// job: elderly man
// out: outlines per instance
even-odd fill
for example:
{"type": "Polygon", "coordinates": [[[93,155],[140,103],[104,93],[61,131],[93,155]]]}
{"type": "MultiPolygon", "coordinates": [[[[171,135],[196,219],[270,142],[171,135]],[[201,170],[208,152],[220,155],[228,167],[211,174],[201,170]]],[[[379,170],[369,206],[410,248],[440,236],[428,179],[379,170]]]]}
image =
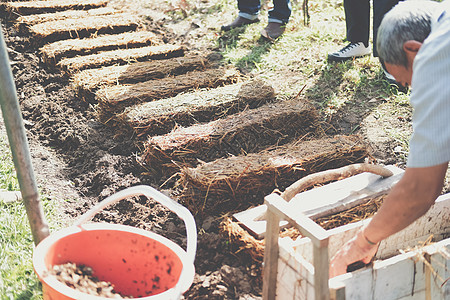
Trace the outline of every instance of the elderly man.
{"type": "Polygon", "coordinates": [[[433,205],[435,200],[441,193],[450,156],[450,0],[440,3],[432,1],[409,1],[401,2],[385,15],[378,31],[377,49],[389,72],[403,85],[411,85],[410,101],[414,109],[413,116],[413,134],[410,141],[410,150],[406,169],[402,178],[387,196],[381,208],[368,224],[340,249],[332,259],[330,266],[330,278],[346,272],[347,266],[357,261],[369,262],[376,252],[380,241],[405,228],[421,216],[433,205]]]}

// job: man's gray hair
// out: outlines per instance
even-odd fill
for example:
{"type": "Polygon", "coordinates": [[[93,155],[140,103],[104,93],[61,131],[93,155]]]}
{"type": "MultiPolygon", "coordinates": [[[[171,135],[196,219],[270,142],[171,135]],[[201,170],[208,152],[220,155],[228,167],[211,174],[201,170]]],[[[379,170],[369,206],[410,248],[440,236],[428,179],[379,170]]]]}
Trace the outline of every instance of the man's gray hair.
{"type": "Polygon", "coordinates": [[[407,60],[405,51],[403,50],[403,46],[406,41],[411,40],[422,42],[427,38],[431,31],[431,24],[433,16],[437,11],[439,7],[439,3],[434,1],[424,0],[407,0],[399,3],[384,16],[378,30],[377,41],[377,48],[380,59],[384,62],[395,65],[407,66],[407,60]]]}

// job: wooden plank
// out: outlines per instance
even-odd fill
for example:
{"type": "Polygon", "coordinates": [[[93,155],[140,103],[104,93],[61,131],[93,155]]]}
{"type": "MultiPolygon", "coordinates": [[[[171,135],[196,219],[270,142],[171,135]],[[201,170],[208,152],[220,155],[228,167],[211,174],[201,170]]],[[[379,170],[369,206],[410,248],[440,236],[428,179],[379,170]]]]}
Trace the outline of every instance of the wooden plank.
{"type": "Polygon", "coordinates": [[[130,49],[120,49],[111,51],[107,51],[88,55],[62,59],[57,65],[59,67],[69,74],[91,68],[98,68],[115,64],[119,64],[123,65],[131,62],[148,60],[153,59],[162,59],[184,55],[184,47],[179,45],[164,44],[162,45],[149,46],[130,49]]]}
{"type": "Polygon", "coordinates": [[[343,282],[339,282],[332,286],[330,286],[330,300],[345,300],[345,284],[341,283],[343,282]]]}
{"type": "Polygon", "coordinates": [[[328,184],[316,189],[312,189],[298,194],[289,202],[292,210],[301,211],[311,218],[314,219],[333,214],[352,208],[371,199],[388,193],[393,186],[400,180],[403,175],[404,170],[392,165],[385,167],[394,173],[394,175],[386,178],[370,173],[364,173],[328,184]]]}
{"type": "Polygon", "coordinates": [[[80,0],[76,1],[68,0],[46,0],[42,1],[26,1],[8,2],[4,4],[6,9],[10,14],[19,16],[35,14],[51,13],[60,11],[71,10],[85,10],[89,9],[102,7],[107,5],[109,1],[107,0],[80,0]]]}
{"type": "MultiPolygon", "coordinates": [[[[328,271],[329,267],[328,248],[328,233],[301,212],[293,212],[290,210],[287,202],[277,194],[270,194],[265,199],[265,204],[267,205],[268,217],[270,213],[271,222],[267,226],[267,232],[265,240],[273,243],[272,239],[276,238],[277,247],[277,255],[278,253],[278,242],[279,230],[278,225],[280,219],[286,219],[289,223],[300,231],[304,235],[308,237],[312,240],[313,246],[314,283],[314,298],[319,299],[328,300],[330,297],[328,286],[328,271]],[[273,215],[277,215],[279,218],[273,218],[273,215]]],[[[275,299],[274,292],[269,299],[275,299]]],[[[273,285],[273,283],[265,282],[266,285],[273,285]]],[[[266,255],[274,255],[271,253],[265,254],[265,261],[266,259],[266,255]]],[[[274,290],[274,286],[271,286],[270,290],[274,290]]],[[[271,274],[272,278],[277,274],[271,274]]]]}
{"type": "Polygon", "coordinates": [[[29,28],[31,34],[34,35],[34,43],[39,46],[48,43],[60,40],[76,38],[83,38],[88,37],[92,34],[116,34],[128,31],[135,31],[141,22],[138,16],[125,13],[120,13],[118,14],[95,16],[84,18],[82,23],[79,19],[69,19],[47,22],[34,25],[29,28]]]}
{"type": "Polygon", "coordinates": [[[97,36],[93,38],[63,40],[44,45],[40,50],[44,62],[53,65],[63,58],[70,58],[79,55],[88,55],[104,51],[135,48],[159,44],[157,36],[153,33],[148,31],[135,31],[118,34],[106,35],[97,36]]]}
{"type": "MultiPolygon", "coordinates": [[[[388,258],[399,254],[399,249],[405,249],[415,246],[421,242],[425,241],[430,235],[434,236],[435,240],[441,240],[447,237],[450,230],[450,194],[439,196],[433,206],[429,209],[427,213],[403,230],[389,237],[381,242],[375,258],[379,260],[388,258]]],[[[353,223],[329,230],[328,233],[330,237],[329,244],[329,256],[332,257],[341,247],[347,240],[351,239],[362,226],[370,221],[370,219],[365,220],[353,223]]],[[[307,237],[295,240],[291,245],[297,253],[312,263],[312,245],[307,237]]]]}
{"type": "MultiPolygon", "coordinates": [[[[328,282],[329,278],[329,266],[328,247],[315,245],[313,248],[314,272],[314,291],[315,299],[319,299],[328,300],[330,299],[330,294],[328,282]]],[[[303,227],[304,224],[298,224],[303,227]]],[[[328,237],[326,240],[328,244],[328,237]]]]}
{"type": "MultiPolygon", "coordinates": [[[[290,210],[302,212],[311,219],[314,219],[349,209],[355,206],[368,201],[368,200],[388,193],[391,188],[398,182],[403,175],[403,170],[392,165],[385,167],[394,173],[393,176],[386,178],[370,173],[363,173],[307,191],[297,194],[289,203],[290,210]]],[[[259,238],[263,238],[265,233],[265,221],[258,218],[266,212],[266,205],[261,205],[233,215],[236,220],[241,223],[255,236],[259,238]]],[[[280,228],[287,227],[287,222],[280,223],[280,228]]]]}
{"type": "Polygon", "coordinates": [[[277,284],[277,299],[282,300],[290,299],[301,300],[305,299],[310,300],[314,300],[314,268],[312,264],[307,261],[302,257],[298,255],[288,247],[286,247],[285,242],[288,242],[285,237],[279,240],[279,256],[277,284]],[[290,259],[293,255],[295,259],[290,259]]]}
{"type": "Polygon", "coordinates": [[[449,282],[444,282],[448,277],[448,269],[446,268],[449,263],[448,251],[450,250],[450,239],[446,239],[437,243],[381,261],[376,261],[373,265],[373,267],[346,274],[330,279],[330,282],[335,281],[340,281],[346,286],[346,298],[358,300],[377,299],[425,299],[427,295],[434,300],[444,300],[448,299],[448,290],[449,282]],[[431,268],[424,264],[423,256],[429,256],[431,261],[436,263],[431,268]],[[422,297],[418,298],[417,293],[422,297]],[[429,287],[426,286],[429,281],[429,287]]]}
{"type": "Polygon", "coordinates": [[[325,230],[312,220],[300,211],[292,211],[289,206],[289,203],[287,202],[277,194],[271,194],[265,197],[265,205],[275,213],[277,213],[280,218],[286,220],[292,226],[296,228],[305,236],[311,239],[314,246],[321,247],[326,247],[328,244],[328,234],[325,230]]]}
{"type": "Polygon", "coordinates": [[[278,265],[279,246],[278,245],[279,231],[278,226],[280,219],[276,211],[269,206],[267,218],[267,231],[268,233],[265,239],[265,253],[264,257],[263,294],[263,299],[272,300],[276,299],[276,288],[278,265]]]}

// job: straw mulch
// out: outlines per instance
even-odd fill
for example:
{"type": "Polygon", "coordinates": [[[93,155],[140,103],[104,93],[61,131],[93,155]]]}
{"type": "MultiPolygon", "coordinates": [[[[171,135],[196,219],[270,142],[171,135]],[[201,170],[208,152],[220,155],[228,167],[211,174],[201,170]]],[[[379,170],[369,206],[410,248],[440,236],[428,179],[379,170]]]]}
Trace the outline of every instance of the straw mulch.
{"type": "Polygon", "coordinates": [[[51,13],[60,11],[71,10],[86,10],[96,8],[103,7],[107,5],[109,1],[107,0],[80,0],[76,1],[70,0],[47,0],[43,1],[26,1],[8,2],[4,4],[6,10],[12,15],[21,16],[35,14],[51,13]]]}
{"type": "Polygon", "coordinates": [[[146,103],[127,108],[122,114],[118,115],[118,120],[121,131],[134,133],[138,137],[142,137],[150,134],[154,135],[167,133],[177,126],[188,126],[198,122],[207,122],[212,121],[224,116],[233,114],[244,110],[247,108],[255,108],[260,106],[275,99],[275,93],[272,87],[260,80],[254,80],[244,83],[239,83],[213,89],[205,89],[178,95],[174,97],[146,103]]]}
{"type": "Polygon", "coordinates": [[[369,155],[369,151],[358,136],[338,136],[331,138],[322,138],[305,141],[299,140],[274,149],[252,154],[221,159],[192,168],[182,168],[178,185],[182,188],[181,197],[188,207],[192,207],[198,214],[207,211],[219,212],[245,209],[254,204],[262,204],[264,196],[269,194],[275,189],[283,190],[299,179],[314,173],[343,166],[354,163],[361,162],[369,155]]]}
{"type": "Polygon", "coordinates": [[[196,55],[198,56],[191,56],[170,58],[163,60],[156,60],[141,62],[119,66],[110,66],[97,69],[88,69],[77,73],[72,76],[72,86],[82,98],[92,98],[98,88],[102,86],[122,84],[132,84],[165,77],[183,74],[195,70],[203,70],[211,64],[205,56],[196,55]]]}
{"type": "Polygon", "coordinates": [[[150,137],[144,146],[145,150],[143,157],[148,168],[161,172],[166,175],[177,171],[180,166],[191,167],[197,165],[199,161],[208,162],[218,158],[260,151],[270,146],[285,143],[298,137],[314,131],[317,124],[317,113],[308,103],[300,101],[286,101],[278,103],[270,103],[255,109],[250,109],[228,117],[204,124],[199,124],[188,127],[179,128],[165,135],[150,137]]]}
{"type": "Polygon", "coordinates": [[[30,33],[34,35],[34,43],[37,45],[41,45],[59,40],[74,38],[83,38],[88,37],[92,34],[111,34],[129,31],[134,31],[140,25],[138,16],[129,14],[119,13],[117,14],[94,16],[83,18],[81,23],[80,19],[69,19],[47,22],[34,25],[30,27],[30,33]]]}
{"type": "Polygon", "coordinates": [[[241,73],[235,69],[225,68],[218,68],[216,69],[208,69],[204,71],[194,71],[181,75],[155,80],[151,80],[131,85],[120,85],[103,87],[96,92],[95,97],[99,104],[98,112],[100,120],[107,122],[113,114],[122,112],[124,108],[139,103],[154,101],[160,99],[174,96],[182,92],[194,89],[210,87],[212,88],[231,83],[237,82],[241,76],[241,73]]]}
{"type": "MultiPolygon", "coordinates": [[[[240,223],[234,221],[228,216],[221,224],[222,233],[227,237],[231,245],[237,248],[237,252],[240,252],[248,257],[252,260],[258,263],[262,263],[264,258],[264,240],[259,240],[254,237],[246,230],[241,227],[240,223]]],[[[379,209],[386,195],[370,199],[367,202],[340,213],[320,218],[314,221],[324,229],[328,230],[359,221],[372,217],[379,209]]],[[[290,227],[280,231],[280,237],[289,237],[295,240],[302,237],[300,233],[297,229],[290,227]]]]}
{"type": "Polygon", "coordinates": [[[50,64],[54,64],[62,58],[62,57],[67,58],[73,57],[79,55],[87,55],[103,51],[134,48],[153,45],[160,43],[157,37],[154,33],[146,31],[140,31],[136,32],[128,32],[119,34],[96,36],[95,38],[77,39],[72,39],[59,41],[45,45],[40,49],[44,62],[50,64]]]}
{"type": "Polygon", "coordinates": [[[78,18],[79,19],[88,17],[92,16],[107,15],[117,13],[117,9],[112,8],[108,7],[103,7],[87,10],[70,10],[53,13],[36,14],[23,16],[20,16],[16,21],[20,31],[22,32],[27,31],[30,26],[45,22],[62,20],[71,18],[74,19],[78,18]]]}
{"type": "Polygon", "coordinates": [[[148,46],[139,48],[123,49],[102,52],[88,55],[62,59],[57,65],[66,72],[70,74],[83,70],[91,68],[97,68],[119,64],[123,65],[138,61],[142,61],[152,59],[162,59],[172,57],[182,56],[185,50],[184,47],[179,45],[164,44],[162,45],[148,46]]]}
{"type": "Polygon", "coordinates": [[[221,223],[221,227],[220,229],[222,234],[229,242],[234,251],[233,252],[237,255],[243,256],[259,265],[263,263],[264,257],[264,253],[265,245],[264,240],[259,240],[254,237],[247,232],[238,222],[234,222],[230,217],[226,217],[221,223]]]}

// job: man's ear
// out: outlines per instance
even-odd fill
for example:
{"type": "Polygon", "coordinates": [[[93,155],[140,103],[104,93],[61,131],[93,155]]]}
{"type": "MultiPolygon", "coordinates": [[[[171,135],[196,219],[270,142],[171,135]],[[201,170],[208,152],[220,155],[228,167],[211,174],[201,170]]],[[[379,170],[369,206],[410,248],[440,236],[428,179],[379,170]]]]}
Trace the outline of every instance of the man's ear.
{"type": "Polygon", "coordinates": [[[422,43],[414,40],[407,40],[403,45],[403,49],[405,52],[408,60],[408,64],[411,64],[411,67],[415,57],[419,50],[422,45],[422,43]]]}
{"type": "Polygon", "coordinates": [[[422,43],[414,40],[407,40],[403,45],[403,49],[406,53],[410,52],[417,53],[422,45],[422,43]]]}

